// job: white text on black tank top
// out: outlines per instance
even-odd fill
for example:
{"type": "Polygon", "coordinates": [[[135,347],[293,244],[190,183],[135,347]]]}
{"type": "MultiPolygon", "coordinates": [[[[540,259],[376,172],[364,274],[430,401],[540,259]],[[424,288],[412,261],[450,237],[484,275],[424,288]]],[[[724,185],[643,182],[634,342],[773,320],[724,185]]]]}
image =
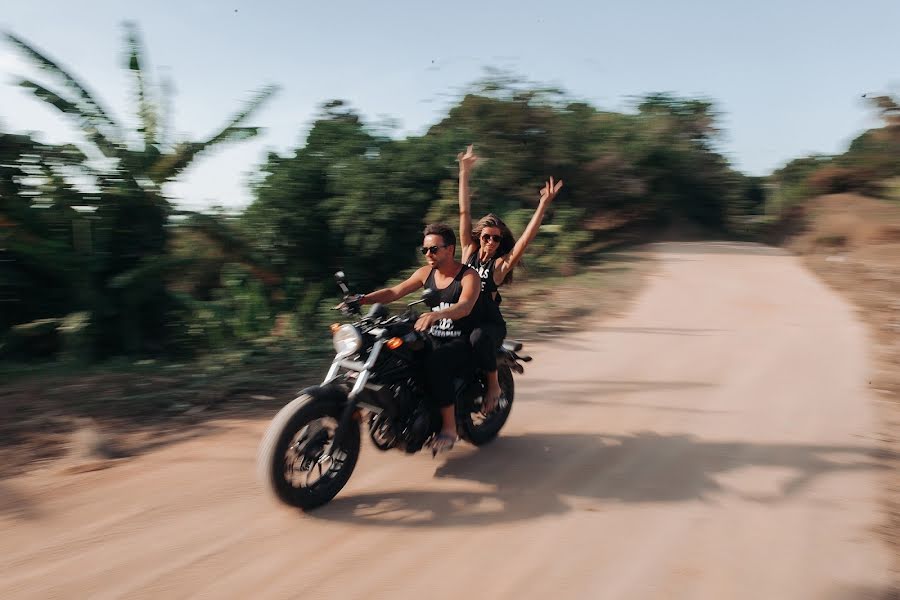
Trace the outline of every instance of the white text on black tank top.
{"type": "MultiPolygon", "coordinates": [[[[455,329],[453,320],[444,318],[433,324],[429,331],[430,334],[435,337],[447,338],[452,337],[459,337],[462,333],[457,329],[455,329]]],[[[438,306],[432,308],[433,311],[437,311],[450,308],[453,304],[445,302],[441,302],[438,306]]]]}
{"type": "Polygon", "coordinates": [[[481,290],[484,291],[488,278],[490,274],[490,263],[484,264],[478,263],[476,269],[481,279],[481,290]]]}

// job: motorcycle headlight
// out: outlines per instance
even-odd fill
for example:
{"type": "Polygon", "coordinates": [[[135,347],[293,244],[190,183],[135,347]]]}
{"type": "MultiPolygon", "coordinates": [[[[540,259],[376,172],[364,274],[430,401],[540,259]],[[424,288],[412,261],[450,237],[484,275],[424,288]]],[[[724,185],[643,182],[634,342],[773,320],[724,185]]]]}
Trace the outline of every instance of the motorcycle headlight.
{"type": "Polygon", "coordinates": [[[358,330],[353,326],[348,324],[344,324],[337,329],[333,335],[333,344],[338,356],[343,357],[351,355],[359,351],[362,346],[362,337],[358,330]]]}

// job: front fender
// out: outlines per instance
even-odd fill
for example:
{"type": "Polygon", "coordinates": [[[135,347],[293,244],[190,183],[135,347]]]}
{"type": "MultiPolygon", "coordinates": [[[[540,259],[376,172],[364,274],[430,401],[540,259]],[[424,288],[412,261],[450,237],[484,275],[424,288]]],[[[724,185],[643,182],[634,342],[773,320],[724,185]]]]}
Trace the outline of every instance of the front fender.
{"type": "Polygon", "coordinates": [[[298,392],[298,398],[308,395],[308,402],[313,403],[330,403],[342,406],[347,402],[349,390],[344,385],[333,384],[311,386],[303,389],[298,392]]]}

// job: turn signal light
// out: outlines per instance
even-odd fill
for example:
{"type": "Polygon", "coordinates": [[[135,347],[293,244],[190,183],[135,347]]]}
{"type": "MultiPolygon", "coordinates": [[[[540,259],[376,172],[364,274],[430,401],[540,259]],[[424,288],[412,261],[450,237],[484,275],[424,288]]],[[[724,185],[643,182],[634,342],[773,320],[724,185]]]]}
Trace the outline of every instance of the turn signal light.
{"type": "Polygon", "coordinates": [[[404,343],[402,339],[398,337],[394,337],[387,341],[386,345],[389,349],[393,350],[399,347],[404,343]]]}

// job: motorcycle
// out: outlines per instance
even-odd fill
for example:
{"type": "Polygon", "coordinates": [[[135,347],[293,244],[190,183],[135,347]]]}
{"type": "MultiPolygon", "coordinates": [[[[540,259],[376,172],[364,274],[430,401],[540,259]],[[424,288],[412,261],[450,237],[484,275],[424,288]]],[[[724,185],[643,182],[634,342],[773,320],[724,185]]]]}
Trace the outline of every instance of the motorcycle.
{"type": "MultiPolygon", "coordinates": [[[[431,308],[437,305],[437,292],[425,289],[420,300],[408,304],[404,312],[392,316],[383,304],[373,304],[366,315],[362,315],[357,296],[351,294],[342,271],[335,274],[337,283],[344,295],[343,312],[356,318],[355,322],[331,326],[336,354],[322,383],[305,389],[275,415],[261,441],[257,463],[258,475],[269,492],[281,502],[308,511],[331,501],[346,484],[355,468],[361,447],[362,423],[366,423],[370,440],[381,451],[396,449],[411,455],[432,444],[441,427],[441,415],[433,403],[428,401],[427,383],[424,377],[424,358],[431,347],[429,337],[413,329],[419,315],[415,308],[422,303],[431,308]]],[[[512,373],[524,373],[522,362],[529,362],[531,357],[519,355],[523,343],[507,339],[497,351],[498,376],[502,395],[495,410],[486,415],[482,410],[482,400],[487,388],[484,373],[476,369],[467,376],[455,378],[455,411],[458,435],[475,446],[485,445],[497,436],[510,415],[515,391],[512,373]]]]}

